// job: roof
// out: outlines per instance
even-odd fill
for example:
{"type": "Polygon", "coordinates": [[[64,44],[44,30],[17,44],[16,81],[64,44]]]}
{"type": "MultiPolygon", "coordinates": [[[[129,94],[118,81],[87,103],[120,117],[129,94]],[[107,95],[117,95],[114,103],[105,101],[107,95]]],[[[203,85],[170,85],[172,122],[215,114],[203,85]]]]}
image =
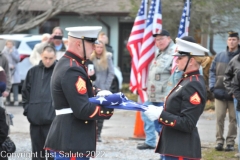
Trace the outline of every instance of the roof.
{"type": "MultiPolygon", "coordinates": [[[[85,0],[88,1],[84,3],[84,0],[62,0],[60,1],[58,0],[54,2],[59,4],[57,5],[64,6],[65,4],[66,6],[64,12],[79,12],[84,13],[82,12],[91,13],[128,13],[130,12],[132,7],[131,2],[130,0],[91,0],[89,3],[89,0],[85,0]],[[69,2],[67,1],[71,1],[75,4],[71,5],[66,5],[69,2]],[[75,10],[71,8],[79,8],[79,10],[75,10]]],[[[34,0],[34,4],[32,0],[24,0],[19,6],[19,10],[38,11],[45,11],[49,9],[54,5],[51,4],[55,1],[38,0],[34,0]]],[[[142,0],[135,0],[135,3],[140,5],[141,1],[142,0]]]]}
{"type": "Polygon", "coordinates": [[[0,39],[15,40],[22,40],[23,38],[28,39],[37,39],[41,40],[42,36],[43,35],[38,35],[24,34],[2,34],[1,36],[0,34],[0,39]]]}

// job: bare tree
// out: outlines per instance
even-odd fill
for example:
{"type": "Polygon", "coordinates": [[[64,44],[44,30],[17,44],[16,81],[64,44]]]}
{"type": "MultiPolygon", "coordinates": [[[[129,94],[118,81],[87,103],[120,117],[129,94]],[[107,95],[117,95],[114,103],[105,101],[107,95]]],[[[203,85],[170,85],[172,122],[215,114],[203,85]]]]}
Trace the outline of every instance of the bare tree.
{"type": "MultiPolygon", "coordinates": [[[[209,44],[211,53],[214,55],[216,53],[213,48],[214,35],[221,35],[226,33],[231,30],[232,30],[238,26],[240,21],[240,5],[239,0],[192,0],[191,9],[191,15],[189,32],[193,37],[197,32],[201,35],[205,34],[209,35],[210,40],[209,44]]],[[[163,28],[164,28],[170,31],[172,38],[176,37],[180,21],[185,0],[161,0],[162,6],[163,28]]],[[[135,13],[130,15],[136,15],[137,11],[136,8],[135,13]]],[[[140,6],[140,2],[136,5],[140,6]]]]}
{"type": "Polygon", "coordinates": [[[62,12],[73,12],[81,14],[89,14],[91,13],[84,9],[92,6],[96,7],[104,4],[104,0],[80,0],[82,1],[76,0],[1,0],[0,3],[0,33],[15,33],[24,31],[35,27],[49,19],[57,15],[62,12]]]}

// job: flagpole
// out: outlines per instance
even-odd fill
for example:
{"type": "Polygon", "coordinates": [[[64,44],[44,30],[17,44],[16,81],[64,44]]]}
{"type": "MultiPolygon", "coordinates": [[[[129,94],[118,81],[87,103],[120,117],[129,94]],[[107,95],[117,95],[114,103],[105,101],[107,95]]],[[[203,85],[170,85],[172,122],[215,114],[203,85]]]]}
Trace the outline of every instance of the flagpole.
{"type": "MultiPolygon", "coordinates": [[[[141,50],[142,42],[143,37],[146,26],[148,0],[142,0],[137,16],[136,16],[134,24],[128,41],[127,47],[130,53],[132,60],[131,68],[130,85],[130,89],[133,93],[137,94],[137,93],[139,86],[139,85],[138,64],[140,51],[141,50]]],[[[134,139],[144,139],[145,137],[143,122],[141,118],[141,114],[138,110],[136,113],[136,118],[134,132],[134,139]]],[[[138,98],[140,99],[139,96],[138,94],[138,98]]]]}
{"type": "Polygon", "coordinates": [[[190,10],[190,0],[186,0],[187,4],[187,11],[185,19],[186,24],[185,31],[185,36],[188,36],[189,32],[190,16],[189,18],[190,12],[189,14],[190,10]]]}

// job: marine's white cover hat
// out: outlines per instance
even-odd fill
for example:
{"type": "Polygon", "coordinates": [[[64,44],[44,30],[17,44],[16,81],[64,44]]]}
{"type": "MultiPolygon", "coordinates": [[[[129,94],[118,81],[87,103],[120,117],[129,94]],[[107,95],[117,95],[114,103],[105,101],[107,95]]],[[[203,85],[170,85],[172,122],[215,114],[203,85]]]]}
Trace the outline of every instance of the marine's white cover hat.
{"type": "Polygon", "coordinates": [[[73,27],[65,28],[66,31],[68,31],[68,35],[75,38],[82,39],[92,42],[95,42],[97,40],[98,34],[101,31],[102,27],[100,26],[82,26],[80,27],[73,27]]]}
{"type": "Polygon", "coordinates": [[[177,56],[191,55],[194,56],[205,56],[205,52],[209,52],[209,50],[196,43],[190,42],[185,40],[179,39],[181,38],[176,38],[176,50],[174,54],[172,55],[177,56]]]}

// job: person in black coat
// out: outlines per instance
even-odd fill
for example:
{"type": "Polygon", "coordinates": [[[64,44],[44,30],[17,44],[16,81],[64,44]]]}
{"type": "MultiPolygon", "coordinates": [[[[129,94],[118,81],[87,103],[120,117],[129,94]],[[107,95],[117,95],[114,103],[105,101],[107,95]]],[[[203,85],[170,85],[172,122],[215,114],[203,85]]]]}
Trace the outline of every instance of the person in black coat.
{"type": "MultiPolygon", "coordinates": [[[[68,31],[68,50],[58,62],[54,70],[51,81],[51,86],[52,96],[56,113],[56,116],[51,126],[45,145],[45,149],[53,151],[56,159],[70,160],[75,154],[77,160],[84,156],[84,160],[88,159],[92,156],[91,153],[96,153],[96,120],[101,119],[109,119],[113,114],[113,110],[90,102],[89,98],[94,96],[94,89],[91,81],[87,73],[85,62],[90,56],[93,50],[95,41],[96,41],[98,33],[102,27],[73,27],[65,29],[68,31]]],[[[100,94],[102,90],[97,93],[100,94]]]]}
{"type": "Polygon", "coordinates": [[[145,113],[151,121],[156,120],[163,125],[158,144],[156,148],[155,152],[159,153],[164,156],[165,160],[175,160],[181,159],[188,160],[192,159],[197,160],[201,160],[201,149],[200,138],[198,133],[197,124],[198,120],[204,109],[205,105],[207,99],[206,94],[207,93],[203,76],[200,75],[199,70],[200,65],[208,59],[208,57],[204,57],[205,53],[203,52],[208,52],[208,50],[201,46],[195,43],[190,42],[177,38],[176,40],[177,50],[174,56],[178,56],[177,63],[178,69],[184,72],[183,76],[175,87],[173,88],[165,99],[164,108],[153,106],[151,104],[145,112],[145,113]]]}
{"type": "MultiPolygon", "coordinates": [[[[0,160],[7,160],[9,159],[5,156],[2,148],[2,144],[6,139],[8,135],[8,126],[6,122],[6,118],[5,109],[1,107],[3,107],[4,106],[0,106],[0,153],[3,153],[2,155],[4,156],[0,156],[0,160]]],[[[1,97],[3,92],[5,91],[6,87],[6,75],[2,67],[0,65],[0,97],[1,97]]]]}
{"type": "MultiPolygon", "coordinates": [[[[240,137],[239,139],[240,133],[240,53],[234,57],[229,63],[225,71],[224,82],[223,82],[228,92],[228,94],[232,94],[234,99],[234,106],[236,115],[238,134],[238,144],[240,144],[240,137]]],[[[240,158],[240,145],[238,145],[238,153],[234,156],[240,158]]]]}
{"type": "MultiPolygon", "coordinates": [[[[3,152],[2,145],[3,143],[6,139],[8,135],[9,128],[6,122],[6,118],[5,109],[1,107],[3,107],[4,106],[0,106],[0,153],[1,153],[3,154],[0,154],[0,160],[8,160],[8,157],[6,157],[4,152],[3,152]]],[[[5,91],[6,87],[6,75],[4,70],[0,65],[0,97],[1,97],[3,92],[5,91]]]]}
{"type": "Polygon", "coordinates": [[[1,152],[0,156],[0,160],[8,160],[8,156],[7,158],[2,148],[2,144],[6,139],[8,135],[8,130],[9,128],[6,122],[5,109],[1,107],[0,108],[0,154],[1,152]]]}
{"type": "MultiPolygon", "coordinates": [[[[27,75],[22,88],[22,101],[24,110],[24,114],[27,118],[30,124],[30,133],[32,145],[32,151],[34,155],[32,158],[34,160],[45,160],[45,150],[43,150],[44,144],[50,127],[53,120],[55,116],[55,111],[52,102],[50,87],[50,81],[56,62],[56,52],[53,46],[49,44],[49,45],[45,46],[41,55],[41,59],[42,59],[39,63],[39,65],[35,66],[28,71],[27,75]]],[[[47,158],[51,160],[51,157],[47,158]]]]}

